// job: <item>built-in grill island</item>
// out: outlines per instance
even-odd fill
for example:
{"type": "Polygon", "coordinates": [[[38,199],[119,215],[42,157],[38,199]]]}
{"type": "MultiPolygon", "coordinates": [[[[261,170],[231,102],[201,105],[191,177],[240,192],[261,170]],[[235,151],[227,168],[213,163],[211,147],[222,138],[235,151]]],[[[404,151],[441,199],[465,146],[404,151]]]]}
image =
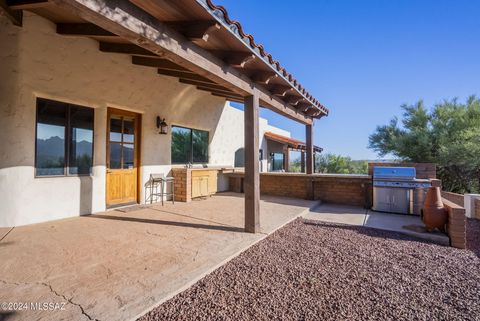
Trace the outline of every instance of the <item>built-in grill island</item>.
{"type": "Polygon", "coordinates": [[[426,192],[431,183],[429,179],[416,179],[416,169],[413,167],[386,167],[378,166],[373,168],[373,206],[371,210],[391,213],[419,215],[425,199],[426,192]]]}

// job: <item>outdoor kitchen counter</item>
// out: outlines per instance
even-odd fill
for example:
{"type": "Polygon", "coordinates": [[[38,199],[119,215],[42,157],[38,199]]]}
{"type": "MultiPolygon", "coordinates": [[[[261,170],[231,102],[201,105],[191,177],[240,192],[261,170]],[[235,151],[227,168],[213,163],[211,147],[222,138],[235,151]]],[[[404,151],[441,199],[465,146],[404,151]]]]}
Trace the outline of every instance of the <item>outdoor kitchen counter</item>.
{"type": "Polygon", "coordinates": [[[180,167],[176,167],[172,168],[172,175],[175,179],[175,200],[180,201],[189,202],[194,198],[210,196],[218,192],[218,180],[219,174],[221,174],[225,171],[231,171],[233,168],[218,166],[214,166],[212,167],[196,167],[192,168],[180,167]]]}

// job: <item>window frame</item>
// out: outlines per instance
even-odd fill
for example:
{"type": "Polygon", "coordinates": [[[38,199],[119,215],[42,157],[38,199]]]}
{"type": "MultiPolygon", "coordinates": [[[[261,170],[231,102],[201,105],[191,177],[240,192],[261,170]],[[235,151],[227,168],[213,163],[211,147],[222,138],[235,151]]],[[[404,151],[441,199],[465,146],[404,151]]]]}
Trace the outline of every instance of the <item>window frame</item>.
{"type": "Polygon", "coordinates": [[[91,107],[73,104],[56,100],[40,97],[36,97],[35,114],[35,139],[34,143],[35,147],[34,164],[34,178],[70,177],[89,177],[93,176],[94,159],[95,149],[95,109],[91,107]],[[38,130],[39,110],[38,105],[40,101],[51,102],[64,105],[66,115],[64,133],[65,137],[64,148],[64,159],[63,174],[55,175],[37,175],[37,156],[38,146],[37,142],[38,138],[38,130]],[[70,174],[70,148],[71,126],[71,107],[90,109],[93,111],[92,142],[92,165],[89,174],[70,174]]]}
{"type": "Polygon", "coordinates": [[[171,156],[171,164],[174,165],[183,165],[188,163],[195,164],[207,164],[209,163],[210,151],[209,152],[210,146],[210,131],[196,128],[187,127],[179,125],[171,125],[171,129],[170,133],[171,137],[171,144],[170,148],[171,156]],[[186,162],[174,162],[173,159],[172,149],[173,141],[173,129],[175,128],[179,128],[186,129],[190,131],[190,148],[189,159],[186,160],[186,162]],[[206,157],[206,162],[193,162],[193,132],[194,130],[206,132],[208,136],[208,138],[207,145],[208,145],[206,157]]]}

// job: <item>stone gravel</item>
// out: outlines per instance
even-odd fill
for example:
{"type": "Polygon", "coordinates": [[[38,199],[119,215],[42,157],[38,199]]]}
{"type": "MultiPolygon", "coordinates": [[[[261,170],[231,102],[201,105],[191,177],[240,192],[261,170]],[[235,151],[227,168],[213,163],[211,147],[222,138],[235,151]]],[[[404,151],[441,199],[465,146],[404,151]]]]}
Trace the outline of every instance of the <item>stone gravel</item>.
{"type": "Polygon", "coordinates": [[[480,222],[468,220],[469,250],[461,250],[430,243],[397,233],[366,228],[307,221],[298,219],[268,237],[204,278],[188,289],[151,311],[138,320],[357,320],[480,320],[480,222]]]}

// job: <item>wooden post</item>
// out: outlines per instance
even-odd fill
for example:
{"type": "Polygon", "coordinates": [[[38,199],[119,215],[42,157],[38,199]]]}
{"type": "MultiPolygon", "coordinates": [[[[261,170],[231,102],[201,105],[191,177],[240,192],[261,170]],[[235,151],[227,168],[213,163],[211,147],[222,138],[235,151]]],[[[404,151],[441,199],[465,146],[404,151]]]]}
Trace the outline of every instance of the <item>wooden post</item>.
{"type": "Polygon", "coordinates": [[[304,173],[305,173],[305,152],[303,151],[301,151],[301,172],[304,173]]]}
{"type": "Polygon", "coordinates": [[[259,218],[260,186],[259,168],[258,164],[259,154],[259,96],[257,90],[254,90],[254,94],[244,98],[244,111],[245,167],[244,185],[245,199],[245,232],[255,233],[259,231],[259,218]]]}
{"type": "Polygon", "coordinates": [[[289,172],[289,149],[288,145],[285,145],[283,149],[284,159],[284,170],[285,172],[289,172]]]}
{"type": "Polygon", "coordinates": [[[313,174],[314,165],[313,162],[313,155],[314,151],[313,146],[313,124],[311,125],[306,125],[306,173],[309,174],[313,174]]]}

